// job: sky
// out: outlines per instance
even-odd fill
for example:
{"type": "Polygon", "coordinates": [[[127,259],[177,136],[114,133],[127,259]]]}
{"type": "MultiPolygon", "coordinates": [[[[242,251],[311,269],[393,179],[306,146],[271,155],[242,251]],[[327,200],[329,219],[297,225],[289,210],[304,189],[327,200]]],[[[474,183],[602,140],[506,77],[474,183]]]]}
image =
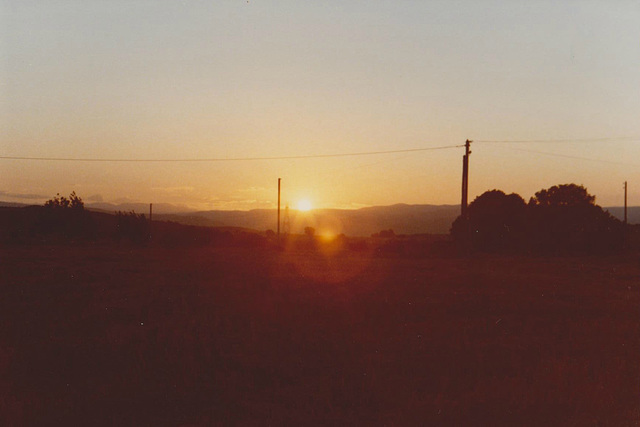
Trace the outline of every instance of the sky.
{"type": "Polygon", "coordinates": [[[277,207],[277,180],[282,177],[282,202],[294,207],[303,198],[315,207],[340,208],[396,204],[459,204],[463,143],[471,139],[469,200],[491,189],[515,192],[527,200],[537,191],[561,183],[583,184],[602,206],[623,205],[623,181],[629,181],[629,204],[640,205],[640,2],[618,0],[580,1],[510,0],[420,1],[191,0],[0,0],[0,158],[0,200],[39,204],[56,195],[75,191],[85,201],[167,203],[198,209],[248,209],[277,207]],[[173,160],[165,162],[129,162],[16,160],[7,157],[78,159],[173,160]],[[382,151],[395,153],[356,156],[247,160],[224,159],[316,156],[382,151]],[[439,147],[451,148],[406,152],[401,150],[439,147]],[[215,161],[174,161],[183,159],[219,159],[215,161]]]}

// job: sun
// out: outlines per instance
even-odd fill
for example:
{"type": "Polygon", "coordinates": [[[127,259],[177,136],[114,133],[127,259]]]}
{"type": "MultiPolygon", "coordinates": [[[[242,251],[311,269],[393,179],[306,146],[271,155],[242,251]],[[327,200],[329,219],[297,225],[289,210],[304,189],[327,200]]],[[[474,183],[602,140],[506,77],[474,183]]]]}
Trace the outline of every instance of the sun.
{"type": "Polygon", "coordinates": [[[302,199],[297,202],[297,209],[304,212],[308,211],[312,209],[312,206],[310,201],[306,199],[302,199]]]}

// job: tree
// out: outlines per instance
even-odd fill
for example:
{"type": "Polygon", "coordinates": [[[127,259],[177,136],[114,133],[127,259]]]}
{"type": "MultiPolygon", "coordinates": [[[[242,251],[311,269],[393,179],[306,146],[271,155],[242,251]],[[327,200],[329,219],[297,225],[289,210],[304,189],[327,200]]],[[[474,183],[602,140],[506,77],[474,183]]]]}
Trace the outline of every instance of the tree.
{"type": "Polygon", "coordinates": [[[304,234],[309,237],[312,238],[314,237],[315,233],[315,228],[311,227],[305,227],[304,230],[304,234]]]}
{"type": "Polygon", "coordinates": [[[468,207],[468,220],[460,217],[452,224],[451,235],[459,242],[469,241],[475,248],[485,250],[495,250],[512,249],[522,244],[525,232],[524,225],[525,225],[526,205],[522,197],[514,193],[507,195],[503,191],[494,189],[486,192],[476,198],[468,207]]]}
{"type": "Polygon", "coordinates": [[[582,207],[591,205],[595,205],[595,196],[589,194],[584,186],[573,184],[562,184],[538,191],[529,201],[529,205],[536,206],[567,206],[582,207]]]}
{"type": "Polygon", "coordinates": [[[533,249],[544,252],[572,251],[587,252],[596,252],[609,251],[619,248],[622,243],[623,233],[622,224],[599,206],[595,202],[595,196],[589,194],[586,188],[581,185],[571,184],[562,184],[538,191],[530,200],[528,205],[529,229],[529,238],[533,249]]]}
{"type": "Polygon", "coordinates": [[[526,249],[542,253],[586,252],[590,253],[609,252],[620,249],[623,243],[624,231],[622,223],[595,204],[595,196],[589,194],[584,186],[573,184],[562,184],[538,191],[528,204],[517,194],[507,195],[499,190],[487,191],[473,201],[468,207],[468,218],[458,217],[452,225],[451,234],[456,241],[463,244],[471,244],[474,248],[484,250],[526,249]]]}
{"type": "Polygon", "coordinates": [[[68,199],[63,196],[61,197],[58,192],[55,197],[49,200],[44,204],[45,208],[52,209],[65,209],[84,210],[84,203],[80,197],[76,195],[75,190],[70,195],[68,199]]]}
{"type": "Polygon", "coordinates": [[[89,213],[84,208],[84,204],[81,198],[74,191],[67,198],[58,194],[53,198],[49,200],[45,203],[38,222],[38,232],[45,235],[54,234],[68,238],[83,238],[94,237],[95,233],[95,225],[89,213]]]}

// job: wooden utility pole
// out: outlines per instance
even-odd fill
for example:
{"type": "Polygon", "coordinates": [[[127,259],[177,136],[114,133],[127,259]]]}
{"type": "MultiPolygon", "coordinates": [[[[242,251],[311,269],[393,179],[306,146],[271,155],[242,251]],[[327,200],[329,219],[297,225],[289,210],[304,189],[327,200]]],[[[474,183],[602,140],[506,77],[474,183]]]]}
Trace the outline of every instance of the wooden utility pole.
{"type": "Polygon", "coordinates": [[[151,240],[152,236],[152,208],[153,204],[151,203],[150,202],[149,209],[149,240],[151,240]]]}
{"type": "Polygon", "coordinates": [[[467,139],[465,143],[465,154],[463,157],[463,163],[462,186],[461,214],[462,218],[467,218],[468,194],[469,168],[469,157],[471,153],[470,149],[470,145],[472,141],[467,139]]]}
{"type": "Polygon", "coordinates": [[[278,239],[280,236],[280,211],[281,191],[281,178],[278,178],[278,197],[277,216],[277,233],[278,239]]]}
{"type": "Polygon", "coordinates": [[[628,222],[627,209],[627,194],[628,188],[627,181],[625,181],[624,184],[624,222],[625,226],[626,226],[628,222]]]}

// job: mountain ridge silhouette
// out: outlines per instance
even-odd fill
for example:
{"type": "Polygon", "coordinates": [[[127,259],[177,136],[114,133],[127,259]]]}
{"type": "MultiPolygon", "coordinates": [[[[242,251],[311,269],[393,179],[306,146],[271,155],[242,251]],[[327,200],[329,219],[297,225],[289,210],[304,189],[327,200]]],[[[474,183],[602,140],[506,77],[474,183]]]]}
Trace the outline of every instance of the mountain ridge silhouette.
{"type": "MultiPolygon", "coordinates": [[[[306,212],[289,209],[290,232],[300,234],[304,232],[304,227],[313,227],[320,234],[344,234],[352,236],[369,236],[382,230],[392,230],[397,234],[448,234],[453,221],[460,213],[460,205],[443,205],[398,203],[393,205],[379,206],[371,206],[355,209],[316,209],[306,212]]],[[[239,227],[253,229],[260,231],[276,230],[276,209],[231,210],[190,210],[186,207],[163,203],[154,204],[153,220],[169,221],[190,225],[217,227],[239,227]]],[[[148,215],[149,205],[145,203],[85,203],[86,208],[93,211],[112,213],[119,211],[132,211],[148,215]]],[[[629,224],[640,223],[640,206],[628,207],[629,224]]],[[[623,218],[624,207],[603,207],[619,220],[623,218]]],[[[0,207],[23,207],[29,204],[0,201],[0,207]]],[[[281,209],[281,231],[285,231],[285,209],[281,209]]]]}

